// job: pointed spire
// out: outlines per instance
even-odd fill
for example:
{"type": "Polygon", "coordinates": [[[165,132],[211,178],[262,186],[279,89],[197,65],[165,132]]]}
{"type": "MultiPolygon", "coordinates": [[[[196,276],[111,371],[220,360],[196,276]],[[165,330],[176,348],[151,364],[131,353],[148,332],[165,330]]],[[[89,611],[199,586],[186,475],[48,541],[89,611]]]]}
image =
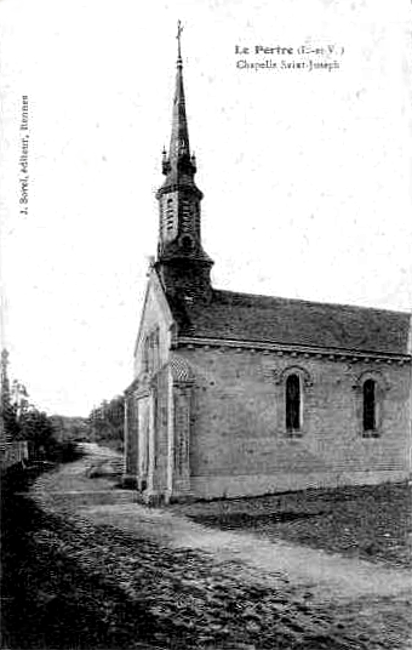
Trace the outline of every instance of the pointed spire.
{"type": "Polygon", "coordinates": [[[168,159],[163,158],[162,167],[164,175],[168,175],[171,172],[176,175],[179,171],[194,174],[196,170],[191,161],[188,127],[187,121],[185,100],[183,78],[183,64],[181,50],[181,36],[183,29],[180,19],[178,22],[177,35],[178,46],[177,51],[177,67],[175,93],[173,105],[172,124],[172,128],[168,159]]]}

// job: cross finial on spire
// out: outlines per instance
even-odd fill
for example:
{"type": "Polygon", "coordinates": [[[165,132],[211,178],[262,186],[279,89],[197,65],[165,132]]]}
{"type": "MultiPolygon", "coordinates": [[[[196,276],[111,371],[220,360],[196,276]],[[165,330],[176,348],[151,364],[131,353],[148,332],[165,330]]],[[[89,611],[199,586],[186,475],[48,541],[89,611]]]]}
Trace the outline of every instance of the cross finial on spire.
{"type": "Polygon", "coordinates": [[[178,65],[182,65],[181,48],[181,34],[183,30],[183,26],[182,23],[179,18],[177,25],[177,35],[176,37],[178,41],[178,57],[177,61],[178,65]]]}

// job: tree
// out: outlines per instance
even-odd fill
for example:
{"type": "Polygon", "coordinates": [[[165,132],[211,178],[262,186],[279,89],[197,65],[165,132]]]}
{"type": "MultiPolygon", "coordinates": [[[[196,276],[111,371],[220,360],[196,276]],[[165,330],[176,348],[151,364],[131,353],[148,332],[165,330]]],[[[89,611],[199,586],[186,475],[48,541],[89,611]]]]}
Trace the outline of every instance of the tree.
{"type": "Polygon", "coordinates": [[[0,362],[0,379],[1,383],[0,392],[0,416],[2,423],[2,432],[6,440],[9,441],[19,439],[20,428],[18,421],[15,403],[12,402],[8,372],[9,356],[8,351],[4,348],[1,353],[0,362]]]}
{"type": "Polygon", "coordinates": [[[54,435],[55,431],[52,423],[46,413],[39,410],[33,407],[21,414],[19,422],[20,424],[20,434],[23,439],[28,441],[30,445],[32,453],[36,456],[41,455],[47,456],[50,451],[54,450],[56,444],[56,440],[54,435]]]}
{"type": "Polygon", "coordinates": [[[28,392],[24,384],[17,380],[13,380],[11,387],[8,373],[9,357],[7,350],[3,349],[1,353],[0,364],[0,377],[1,381],[0,400],[0,412],[5,439],[9,442],[16,441],[29,441],[32,455],[45,454],[56,444],[53,425],[46,413],[41,411],[30,402],[28,392]]]}
{"type": "Polygon", "coordinates": [[[89,415],[89,425],[91,430],[92,438],[97,442],[103,442],[119,450],[123,450],[124,428],[124,398],[121,396],[117,396],[109,401],[103,400],[100,405],[94,408],[89,415]]]}

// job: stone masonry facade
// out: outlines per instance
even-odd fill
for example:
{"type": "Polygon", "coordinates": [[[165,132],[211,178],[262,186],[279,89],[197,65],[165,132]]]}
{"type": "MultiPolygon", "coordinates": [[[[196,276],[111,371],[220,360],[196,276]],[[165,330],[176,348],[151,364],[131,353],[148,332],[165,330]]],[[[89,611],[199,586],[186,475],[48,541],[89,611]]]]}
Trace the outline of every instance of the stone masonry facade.
{"type": "Polygon", "coordinates": [[[402,480],[408,476],[410,456],[411,390],[411,364],[349,358],[342,360],[338,356],[290,352],[276,353],[245,348],[189,346],[180,351],[195,371],[196,381],[193,391],[193,420],[196,424],[190,454],[192,489],[194,496],[204,498],[258,494],[311,487],[377,483],[388,480],[402,480]],[[286,412],[285,380],[291,372],[301,377],[302,393],[302,427],[297,435],[291,435],[286,429],[286,412]],[[377,408],[379,412],[377,426],[373,436],[364,434],[362,419],[362,384],[369,378],[373,378],[378,388],[377,408]]]}

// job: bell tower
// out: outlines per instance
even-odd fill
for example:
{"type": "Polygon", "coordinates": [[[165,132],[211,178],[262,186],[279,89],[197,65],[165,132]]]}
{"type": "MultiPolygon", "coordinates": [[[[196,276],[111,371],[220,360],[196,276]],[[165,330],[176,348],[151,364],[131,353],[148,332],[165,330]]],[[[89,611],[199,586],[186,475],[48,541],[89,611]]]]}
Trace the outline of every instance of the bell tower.
{"type": "Polygon", "coordinates": [[[157,258],[155,265],[167,293],[201,299],[207,299],[211,295],[210,270],[213,263],[202,247],[201,238],[201,202],[203,195],[195,184],[196,164],[195,156],[190,150],[183,80],[183,66],[181,52],[181,22],[178,20],[178,47],[176,83],[172,117],[172,128],[169,152],[163,150],[162,169],[165,180],[156,195],[159,205],[159,232],[157,258]]]}

